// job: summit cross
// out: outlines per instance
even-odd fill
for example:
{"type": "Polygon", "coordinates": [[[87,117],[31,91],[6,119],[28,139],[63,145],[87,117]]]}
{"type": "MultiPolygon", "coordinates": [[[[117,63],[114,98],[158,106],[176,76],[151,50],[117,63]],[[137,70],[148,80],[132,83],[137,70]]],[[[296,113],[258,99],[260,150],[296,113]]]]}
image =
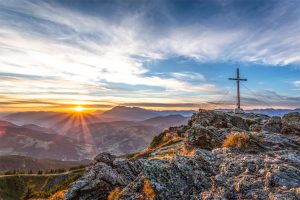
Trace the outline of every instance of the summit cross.
{"type": "Polygon", "coordinates": [[[241,108],[240,97],[240,81],[246,81],[248,80],[244,78],[240,78],[239,69],[238,67],[236,70],[236,77],[234,78],[229,78],[229,80],[235,80],[237,85],[237,98],[236,96],[237,102],[237,108],[234,110],[237,112],[243,112],[241,108]]]}

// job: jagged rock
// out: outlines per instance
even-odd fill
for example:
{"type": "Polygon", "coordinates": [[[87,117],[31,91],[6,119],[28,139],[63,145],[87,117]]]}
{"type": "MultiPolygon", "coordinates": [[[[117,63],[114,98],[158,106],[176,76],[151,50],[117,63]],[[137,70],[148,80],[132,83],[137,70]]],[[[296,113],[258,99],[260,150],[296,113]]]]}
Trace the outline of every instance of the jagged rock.
{"type": "Polygon", "coordinates": [[[95,159],[97,163],[86,169],[84,176],[76,181],[65,195],[65,199],[70,200],[106,200],[108,195],[114,188],[118,187],[122,189],[119,200],[128,200],[147,199],[144,189],[145,180],[149,181],[151,187],[155,193],[155,199],[162,200],[188,200],[192,199],[219,200],[249,200],[256,199],[281,200],[285,199],[296,200],[300,199],[300,143],[300,139],[297,133],[299,126],[299,114],[286,115],[281,119],[277,117],[270,117],[254,114],[235,114],[201,110],[195,114],[186,126],[172,127],[156,137],[154,142],[153,148],[149,149],[140,157],[132,159],[123,159],[104,153],[98,155],[95,159]],[[251,141],[244,149],[228,148],[222,148],[223,142],[229,134],[235,131],[248,135],[251,141]],[[179,142],[161,146],[165,139],[174,136],[179,137],[179,142]],[[286,127],[290,129],[293,134],[281,134],[286,127]]]}
{"type": "Polygon", "coordinates": [[[280,133],[282,128],[282,125],[281,118],[276,116],[271,118],[267,121],[267,123],[263,125],[262,130],[267,131],[273,133],[280,133]]]}
{"type": "Polygon", "coordinates": [[[117,156],[112,155],[109,153],[104,152],[99,154],[93,159],[97,162],[101,162],[105,163],[109,165],[112,165],[114,160],[116,157],[117,156]]]}
{"type": "MultiPolygon", "coordinates": [[[[218,196],[226,197],[229,194],[235,194],[237,199],[266,199],[269,193],[274,191],[274,187],[270,185],[276,182],[277,186],[286,186],[285,190],[275,190],[277,195],[282,194],[292,188],[297,188],[300,180],[299,171],[296,167],[298,164],[294,162],[289,162],[283,157],[276,157],[277,152],[273,152],[266,155],[264,154],[259,155],[237,154],[233,151],[221,151],[217,149],[213,151],[216,158],[219,158],[219,170],[217,175],[213,177],[214,186],[218,188],[218,196]]],[[[294,191],[293,196],[297,195],[294,191]]]]}
{"type": "Polygon", "coordinates": [[[276,166],[276,168],[271,172],[267,173],[266,177],[267,183],[270,187],[281,187],[283,186],[289,188],[295,188],[300,187],[300,170],[294,167],[290,166],[286,166],[280,165],[281,166],[276,166]]]}
{"type": "Polygon", "coordinates": [[[248,120],[248,124],[249,122],[250,119],[253,122],[261,124],[265,124],[268,120],[270,117],[268,115],[253,113],[245,113],[241,114],[236,114],[246,120],[248,120]]]}
{"type": "Polygon", "coordinates": [[[145,179],[144,175],[140,174],[137,178],[126,186],[122,191],[122,195],[119,200],[132,200],[143,199],[144,194],[143,193],[144,179],[145,179]]]}
{"type": "Polygon", "coordinates": [[[200,125],[205,127],[208,126],[213,126],[217,128],[230,128],[234,127],[238,128],[242,130],[248,130],[248,125],[246,121],[242,118],[238,116],[227,114],[222,112],[203,110],[199,110],[199,112],[198,113],[193,115],[189,123],[189,125],[193,126],[194,125],[200,125]]]}
{"type": "Polygon", "coordinates": [[[70,189],[65,195],[65,200],[74,200],[97,199],[107,199],[108,194],[112,191],[115,187],[120,186],[124,187],[134,180],[140,172],[140,166],[134,162],[130,162],[126,159],[115,159],[112,167],[106,163],[100,162],[86,169],[84,176],[79,179],[72,185],[70,189]]]}
{"type": "Polygon", "coordinates": [[[300,195],[298,194],[293,193],[295,192],[285,192],[283,193],[270,193],[269,198],[269,199],[274,200],[298,200],[300,199],[300,195]]]}
{"type": "Polygon", "coordinates": [[[153,186],[153,188],[157,193],[157,199],[189,199],[194,196],[199,196],[200,193],[211,186],[211,182],[210,177],[215,173],[213,169],[205,162],[188,157],[182,156],[177,155],[175,160],[142,160],[143,173],[153,186]]]}
{"type": "Polygon", "coordinates": [[[259,124],[252,124],[249,126],[249,130],[255,132],[260,132],[262,130],[263,126],[259,124]]]}
{"type": "Polygon", "coordinates": [[[289,113],[284,115],[282,118],[283,123],[285,123],[291,125],[295,125],[300,126],[300,113],[298,112],[291,112],[289,113]]]}
{"type": "Polygon", "coordinates": [[[224,138],[225,140],[224,136],[218,132],[213,130],[214,129],[209,129],[199,125],[195,125],[189,129],[186,133],[185,143],[189,146],[199,147],[204,149],[208,149],[210,150],[214,148],[219,147],[222,145],[224,138]]]}
{"type": "Polygon", "coordinates": [[[300,135],[300,113],[298,112],[292,112],[283,116],[282,119],[283,126],[282,133],[285,134],[296,134],[300,135]]]}
{"type": "Polygon", "coordinates": [[[289,149],[294,150],[300,150],[299,142],[295,141],[295,138],[285,137],[281,134],[277,134],[273,133],[275,134],[259,134],[259,136],[263,138],[265,147],[273,150],[289,149]]]}

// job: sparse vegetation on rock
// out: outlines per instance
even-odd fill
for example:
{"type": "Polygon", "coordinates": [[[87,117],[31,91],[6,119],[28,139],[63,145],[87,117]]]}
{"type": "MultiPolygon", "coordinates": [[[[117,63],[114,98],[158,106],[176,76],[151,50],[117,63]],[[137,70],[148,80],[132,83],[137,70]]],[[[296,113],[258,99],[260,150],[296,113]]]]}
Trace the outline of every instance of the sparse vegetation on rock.
{"type": "Polygon", "coordinates": [[[241,132],[242,133],[232,133],[229,135],[227,137],[222,146],[223,147],[231,147],[241,149],[241,148],[245,148],[250,141],[250,136],[245,133],[241,132]]]}
{"type": "Polygon", "coordinates": [[[122,193],[122,189],[121,191],[120,187],[117,187],[113,189],[109,194],[107,200],[117,200],[121,197],[122,193]]]}
{"type": "Polygon", "coordinates": [[[145,178],[144,181],[143,191],[147,200],[151,200],[155,199],[155,192],[151,186],[149,181],[145,178]]]}
{"type": "Polygon", "coordinates": [[[251,114],[236,114],[201,110],[194,115],[187,125],[178,127],[172,127],[155,137],[148,149],[130,156],[130,159],[117,157],[103,153],[98,156],[94,165],[87,168],[84,175],[73,184],[65,195],[65,200],[107,199],[115,188],[119,188],[115,194],[123,194],[117,198],[121,200],[132,199],[181,199],[185,200],[194,199],[210,200],[215,199],[230,199],[245,200],[260,199],[277,200],[282,199],[298,200],[300,184],[300,149],[298,129],[299,122],[296,114],[280,119],[276,117],[271,118],[265,115],[251,114]],[[288,134],[283,134],[286,130],[290,130],[288,134]]]}

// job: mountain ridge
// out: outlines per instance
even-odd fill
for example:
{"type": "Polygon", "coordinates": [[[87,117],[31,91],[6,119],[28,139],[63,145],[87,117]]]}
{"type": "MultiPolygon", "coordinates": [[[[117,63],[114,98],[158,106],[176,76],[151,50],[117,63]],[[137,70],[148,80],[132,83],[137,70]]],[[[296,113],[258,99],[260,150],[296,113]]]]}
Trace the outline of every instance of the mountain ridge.
{"type": "Polygon", "coordinates": [[[39,171],[46,171],[60,169],[67,169],[81,165],[86,165],[92,162],[90,161],[92,160],[72,161],[65,161],[49,159],[41,159],[23,156],[17,155],[4,155],[0,156],[0,171],[2,172],[11,171],[24,172],[33,171],[31,172],[36,173],[39,171]]]}
{"type": "Polygon", "coordinates": [[[18,126],[12,123],[5,121],[0,122],[0,155],[18,155],[29,156],[39,158],[43,158],[69,160],[79,160],[83,158],[91,158],[95,156],[95,152],[109,151],[110,152],[119,155],[123,153],[133,153],[146,148],[155,134],[170,126],[185,124],[188,118],[178,115],[171,115],[169,116],[164,116],[157,119],[156,118],[139,122],[125,121],[103,122],[85,124],[85,126],[76,126],[63,133],[58,133],[54,130],[30,124],[28,125],[18,126]]]}
{"type": "Polygon", "coordinates": [[[72,200],[79,199],[83,200],[106,199],[111,194],[115,194],[119,200],[144,198],[149,199],[202,199],[206,200],[213,199],[279,199],[286,199],[295,200],[299,199],[300,175],[300,113],[295,112],[287,114],[282,117],[270,117],[265,115],[249,113],[239,114],[201,110],[193,115],[191,119],[186,125],[171,127],[155,137],[148,149],[129,157],[117,157],[108,153],[101,153],[95,157],[96,163],[86,169],[85,174],[74,183],[65,194],[65,200],[72,200]]]}

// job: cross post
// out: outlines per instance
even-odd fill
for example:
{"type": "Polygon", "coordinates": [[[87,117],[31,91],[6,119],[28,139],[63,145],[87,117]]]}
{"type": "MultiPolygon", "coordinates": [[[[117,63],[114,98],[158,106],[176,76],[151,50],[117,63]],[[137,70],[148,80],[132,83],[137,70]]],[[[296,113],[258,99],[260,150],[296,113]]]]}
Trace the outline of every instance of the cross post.
{"type": "Polygon", "coordinates": [[[237,112],[242,111],[241,109],[240,96],[240,81],[247,81],[247,79],[241,78],[240,77],[239,72],[239,68],[237,68],[236,71],[236,77],[234,78],[229,78],[229,80],[235,80],[237,84],[237,109],[235,110],[239,111],[237,112]]]}

